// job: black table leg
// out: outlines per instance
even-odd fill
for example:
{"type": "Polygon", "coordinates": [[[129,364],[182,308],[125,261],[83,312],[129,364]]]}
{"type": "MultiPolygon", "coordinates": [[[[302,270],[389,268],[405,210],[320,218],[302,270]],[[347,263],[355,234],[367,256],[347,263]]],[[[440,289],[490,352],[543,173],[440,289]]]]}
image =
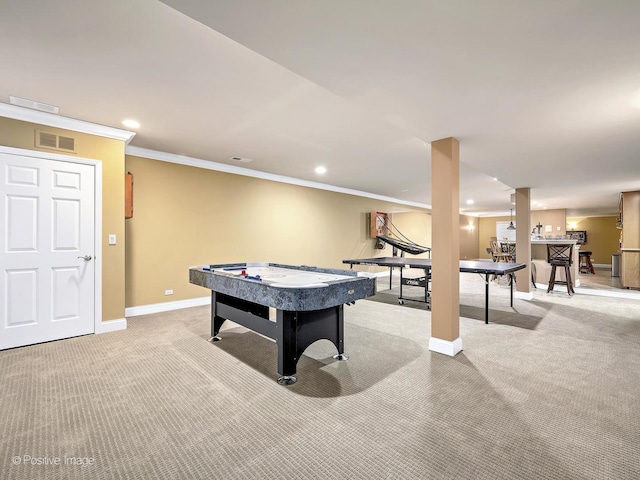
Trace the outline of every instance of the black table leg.
{"type": "Polygon", "coordinates": [[[510,276],[510,306],[513,307],[513,284],[515,279],[514,278],[514,273],[511,273],[510,276]]]}
{"type": "Polygon", "coordinates": [[[218,334],[222,325],[227,319],[221,317],[217,315],[217,292],[212,291],[211,296],[211,330],[210,328],[211,335],[210,342],[216,342],[221,340],[218,334]]]}
{"type": "Polygon", "coordinates": [[[345,361],[349,359],[349,356],[344,353],[344,313],[342,305],[336,308],[336,316],[335,320],[337,329],[337,340],[330,339],[335,342],[334,343],[338,350],[338,354],[333,356],[334,359],[342,361],[345,361]]]}
{"type": "Polygon", "coordinates": [[[296,312],[277,310],[277,333],[276,342],[278,346],[277,361],[278,373],[282,376],[278,379],[278,383],[282,385],[293,385],[297,380],[295,376],[297,359],[296,354],[296,335],[297,325],[296,312]]]}
{"type": "Polygon", "coordinates": [[[333,357],[337,360],[348,360],[349,356],[344,353],[344,315],[343,304],[319,310],[293,312],[277,310],[277,329],[275,336],[278,347],[278,373],[281,375],[277,382],[282,385],[291,385],[296,382],[296,365],[306,348],[316,341],[322,339],[326,339],[332,342],[338,350],[338,354],[333,357]]]}
{"type": "Polygon", "coordinates": [[[485,324],[489,323],[488,319],[489,317],[489,282],[490,284],[489,277],[489,273],[486,273],[485,276],[485,324]]]}

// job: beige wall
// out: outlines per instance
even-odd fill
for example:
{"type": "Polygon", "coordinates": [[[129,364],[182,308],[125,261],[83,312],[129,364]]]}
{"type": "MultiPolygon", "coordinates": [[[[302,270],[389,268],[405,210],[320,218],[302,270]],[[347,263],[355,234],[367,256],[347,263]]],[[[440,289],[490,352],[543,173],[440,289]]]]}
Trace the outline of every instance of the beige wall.
{"type": "Polygon", "coordinates": [[[496,222],[510,221],[510,216],[499,216],[497,217],[482,217],[477,219],[478,221],[478,248],[479,258],[491,259],[492,258],[490,254],[485,251],[489,246],[489,237],[496,237],[496,222]]]}
{"type": "MultiPolygon", "coordinates": [[[[418,212],[408,212],[394,213],[392,221],[395,226],[405,237],[414,242],[423,246],[431,247],[432,243],[432,217],[429,211],[422,211],[418,212]]],[[[475,259],[479,258],[478,247],[478,231],[479,219],[471,216],[460,215],[460,259],[475,259]]],[[[392,248],[389,246],[382,250],[377,250],[376,256],[388,256],[392,255],[392,248]]],[[[429,257],[428,253],[417,255],[414,257],[429,257]]]]}
{"type": "MultiPolygon", "coordinates": [[[[410,212],[394,213],[392,221],[398,230],[408,239],[413,242],[426,247],[431,247],[432,241],[432,237],[431,214],[425,211],[419,212],[410,212]]],[[[384,250],[379,250],[376,256],[392,256],[392,247],[386,246],[384,250]]],[[[429,258],[429,253],[416,255],[411,257],[420,257],[429,258]]]]}
{"type": "Polygon", "coordinates": [[[595,264],[604,264],[611,265],[611,254],[617,254],[619,249],[620,230],[616,228],[616,216],[602,216],[598,217],[567,217],[567,230],[585,230],[587,233],[587,243],[580,246],[581,251],[587,250],[592,251],[591,261],[595,264]]]}
{"type": "Polygon", "coordinates": [[[481,258],[479,254],[479,219],[471,216],[460,215],[460,259],[464,260],[466,259],[471,260],[481,258]]]}
{"type": "Polygon", "coordinates": [[[566,209],[551,209],[547,210],[531,210],[531,226],[532,230],[539,222],[542,226],[541,231],[541,235],[545,236],[548,235],[564,235],[566,232],[566,209]],[[546,226],[551,226],[551,232],[544,231],[546,226]]]}
{"type": "MultiPolygon", "coordinates": [[[[369,212],[374,211],[393,212],[406,210],[406,206],[360,197],[214,171],[127,155],[125,169],[134,175],[134,193],[133,218],[126,220],[126,306],[130,307],[202,297],[209,294],[204,288],[189,284],[187,267],[200,264],[253,261],[277,262],[349,269],[342,259],[379,256],[381,251],[374,249],[375,241],[369,237],[369,212]],[[175,292],[171,297],[163,294],[168,288],[175,292]]],[[[386,271],[386,269],[367,267],[371,271],[386,271]]]]}
{"type": "MultiPolygon", "coordinates": [[[[592,217],[566,217],[566,210],[561,209],[531,211],[531,224],[533,229],[539,221],[543,226],[541,235],[550,235],[565,234],[570,230],[587,230],[588,244],[581,246],[581,250],[592,250],[592,262],[599,264],[611,264],[611,255],[618,252],[620,232],[616,227],[616,216],[592,217]],[[545,233],[544,225],[552,225],[552,233],[545,233]]],[[[509,221],[509,216],[485,217],[479,219],[478,238],[478,245],[480,258],[492,258],[486,252],[489,236],[495,236],[496,222],[509,221]]]]}
{"type": "MultiPolygon", "coordinates": [[[[539,210],[531,212],[531,224],[532,230],[539,221],[542,226],[541,235],[562,235],[566,234],[566,209],[554,209],[552,210],[539,210]],[[552,232],[545,232],[545,225],[551,225],[552,232]]],[[[478,239],[479,258],[491,258],[491,255],[486,252],[486,248],[489,247],[489,237],[496,236],[496,222],[511,221],[511,216],[497,216],[495,217],[485,217],[479,218],[478,239]]]]}
{"type": "MultiPolygon", "coordinates": [[[[62,134],[76,139],[77,152],[75,156],[93,159],[102,161],[103,168],[102,221],[103,232],[102,247],[103,254],[102,265],[102,321],[124,318],[125,298],[124,280],[125,276],[124,185],[124,154],[125,146],[123,141],[101,137],[0,117],[0,144],[5,146],[33,150],[50,151],[35,148],[35,130],[40,129],[57,134],[62,134]],[[109,246],[107,240],[109,233],[116,234],[119,240],[117,245],[109,246]]],[[[63,153],[56,150],[54,153],[63,153]]]]}

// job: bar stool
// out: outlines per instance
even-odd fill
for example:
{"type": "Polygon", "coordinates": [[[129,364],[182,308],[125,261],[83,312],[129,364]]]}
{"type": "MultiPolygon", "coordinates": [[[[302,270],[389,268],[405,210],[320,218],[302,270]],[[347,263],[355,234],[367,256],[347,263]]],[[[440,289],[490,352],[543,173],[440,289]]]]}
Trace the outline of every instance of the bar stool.
{"type": "Polygon", "coordinates": [[[534,262],[532,260],[531,265],[531,282],[533,287],[537,289],[536,283],[535,282],[537,275],[536,266],[534,262]]]}
{"type": "Polygon", "coordinates": [[[547,244],[547,262],[552,266],[548,286],[547,293],[551,292],[556,284],[566,285],[568,294],[571,295],[574,291],[570,268],[572,264],[573,250],[573,244],[547,244]],[[555,280],[557,267],[564,267],[566,280],[564,281],[555,280]]]}
{"type": "Polygon", "coordinates": [[[579,269],[580,273],[590,273],[595,274],[594,268],[591,259],[592,251],[579,251],[579,269]]]}

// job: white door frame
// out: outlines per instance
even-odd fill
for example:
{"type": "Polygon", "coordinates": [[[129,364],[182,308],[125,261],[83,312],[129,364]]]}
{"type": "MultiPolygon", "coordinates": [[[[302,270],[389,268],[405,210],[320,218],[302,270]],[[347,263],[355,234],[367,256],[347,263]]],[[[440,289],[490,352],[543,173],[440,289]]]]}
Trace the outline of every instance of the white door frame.
{"type": "Polygon", "coordinates": [[[105,330],[102,325],[102,212],[102,162],[97,160],[80,157],[71,156],[39,151],[30,150],[4,146],[0,145],[0,153],[23,156],[46,160],[55,160],[64,162],[88,165],[94,167],[95,176],[94,179],[94,230],[95,234],[94,239],[94,258],[96,261],[94,265],[94,333],[101,333],[109,330],[105,330]]]}

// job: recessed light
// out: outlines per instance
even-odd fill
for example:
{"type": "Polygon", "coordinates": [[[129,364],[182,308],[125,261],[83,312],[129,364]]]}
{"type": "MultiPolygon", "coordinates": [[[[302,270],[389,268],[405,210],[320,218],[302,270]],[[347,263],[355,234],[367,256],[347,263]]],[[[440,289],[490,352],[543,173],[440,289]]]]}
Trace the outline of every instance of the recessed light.
{"type": "Polygon", "coordinates": [[[327,170],[326,167],[322,166],[319,166],[315,168],[315,173],[318,174],[322,174],[326,173],[327,170]]]}
{"type": "Polygon", "coordinates": [[[122,121],[122,123],[123,125],[129,128],[137,129],[140,128],[140,124],[138,121],[131,119],[126,119],[122,121]]]}
{"type": "Polygon", "coordinates": [[[474,200],[470,199],[469,198],[466,202],[467,205],[471,205],[474,204],[474,200]]]}

